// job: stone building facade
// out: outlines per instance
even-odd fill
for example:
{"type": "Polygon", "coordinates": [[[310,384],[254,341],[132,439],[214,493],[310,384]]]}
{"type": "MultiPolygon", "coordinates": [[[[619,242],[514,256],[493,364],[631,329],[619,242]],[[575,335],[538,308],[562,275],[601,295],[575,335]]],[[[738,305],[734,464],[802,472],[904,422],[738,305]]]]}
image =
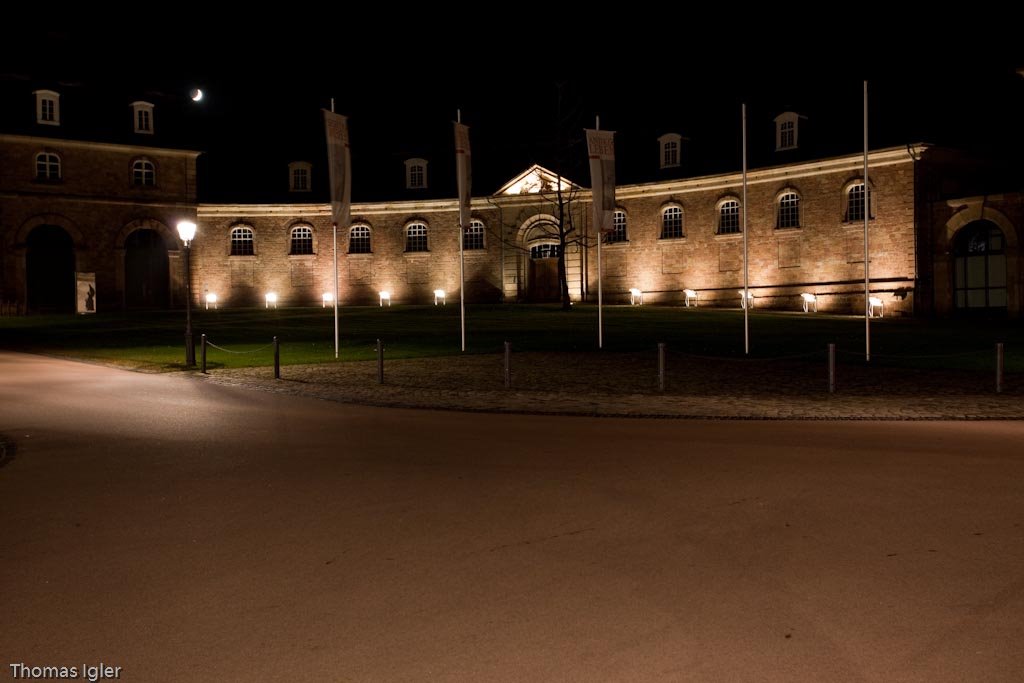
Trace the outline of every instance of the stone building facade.
{"type": "MultiPolygon", "coordinates": [[[[815,293],[820,311],[855,312],[863,307],[864,271],[863,213],[849,206],[851,192],[863,186],[862,155],[751,171],[747,180],[748,281],[756,306],[791,309],[801,306],[801,293],[815,293]]],[[[628,302],[631,288],[643,291],[645,303],[682,303],[686,288],[697,291],[699,305],[738,306],[743,281],[742,176],[733,174],[617,187],[619,232],[601,243],[602,294],[612,303],[628,302]]],[[[254,305],[272,290],[284,306],[319,303],[323,292],[333,291],[332,234],[329,205],[199,205],[199,233],[194,244],[197,296],[212,291],[226,305],[254,305]],[[238,231],[251,231],[253,246],[240,248],[231,236],[238,231]],[[312,235],[311,254],[291,238],[308,230],[312,235]]],[[[381,290],[389,292],[393,303],[429,303],[435,290],[459,291],[458,211],[454,200],[352,205],[352,227],[338,236],[339,301],[344,304],[378,303],[381,290]],[[411,240],[410,232],[426,229],[426,247],[411,240]],[[358,239],[369,233],[368,250],[358,239]]],[[[558,178],[539,166],[511,180],[493,196],[473,200],[473,218],[482,241],[467,235],[465,255],[467,302],[558,300],[552,251],[558,205],[551,190],[558,178]]],[[[915,159],[928,151],[924,147],[880,150],[869,155],[871,293],[885,299],[887,312],[913,314],[918,268],[915,199],[915,159]]],[[[593,231],[589,191],[567,184],[575,234],[565,254],[570,295],[574,301],[595,301],[598,283],[597,238],[593,231]]]]}
{"type": "Polygon", "coordinates": [[[95,273],[98,310],[115,310],[131,307],[162,307],[184,305],[182,252],[174,227],[179,220],[196,220],[196,152],[135,145],[110,144],[28,136],[0,135],[0,298],[11,311],[66,312],[73,311],[75,272],[95,273]]]}
{"type": "MultiPolygon", "coordinates": [[[[739,307],[743,280],[745,223],[748,280],[755,307],[798,310],[804,293],[816,295],[819,312],[858,313],[864,310],[864,214],[868,214],[871,294],[883,302],[885,314],[945,314],[976,309],[1020,315],[1023,271],[1018,243],[1024,212],[1020,193],[959,197],[959,178],[970,171],[957,156],[923,144],[874,150],[869,156],[869,192],[864,192],[863,155],[855,154],[762,167],[747,173],[745,200],[742,175],[729,173],[617,186],[615,231],[599,240],[593,226],[589,190],[540,166],[526,169],[492,195],[473,199],[473,223],[465,233],[464,265],[467,303],[557,301],[559,243],[554,228],[561,213],[572,227],[565,255],[568,290],[573,301],[596,301],[600,253],[601,288],[607,303],[629,302],[631,289],[640,290],[646,304],[680,304],[692,289],[700,306],[739,307]],[[561,182],[565,201],[560,207],[554,188],[561,182]]],[[[192,248],[193,303],[200,306],[211,293],[222,307],[262,305],[267,293],[275,292],[280,306],[317,306],[334,287],[334,247],[328,203],[198,204],[196,193],[196,152],[146,144],[154,109],[143,102],[132,102],[136,140],[130,144],[85,141],[49,134],[55,110],[38,109],[40,135],[0,135],[0,299],[6,312],[72,311],[74,272],[95,272],[99,310],[180,306],[184,301],[184,258],[174,225],[185,219],[199,224],[192,248]]],[[[354,203],[351,222],[337,237],[339,301],[344,305],[377,304],[386,290],[393,304],[427,304],[439,288],[456,298],[460,284],[458,210],[454,198],[354,203]]],[[[675,139],[665,142],[663,162],[673,161],[675,139]]]]}

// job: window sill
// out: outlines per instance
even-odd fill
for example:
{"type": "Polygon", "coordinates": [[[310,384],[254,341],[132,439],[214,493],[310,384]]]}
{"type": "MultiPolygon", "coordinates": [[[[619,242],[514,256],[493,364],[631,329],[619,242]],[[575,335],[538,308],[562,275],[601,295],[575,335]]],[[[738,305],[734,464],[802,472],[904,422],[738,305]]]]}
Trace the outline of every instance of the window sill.
{"type": "Polygon", "coordinates": [[[346,252],[347,257],[352,258],[371,258],[375,255],[372,251],[370,252],[346,252]]]}
{"type": "Polygon", "coordinates": [[[742,240],[743,236],[743,232],[738,232],[734,233],[716,234],[712,237],[717,241],[729,241],[742,240]]]}
{"type": "Polygon", "coordinates": [[[310,254],[288,254],[288,258],[291,260],[315,260],[316,256],[315,252],[310,254]]]}
{"type": "Polygon", "coordinates": [[[775,228],[775,233],[793,233],[798,232],[802,230],[802,226],[793,226],[789,227],[779,227],[775,228]]]}
{"type": "Polygon", "coordinates": [[[257,255],[254,254],[250,255],[243,255],[229,254],[229,258],[236,260],[246,260],[253,261],[257,260],[257,255]]]}
{"type": "Polygon", "coordinates": [[[402,256],[414,258],[419,257],[429,257],[432,253],[429,251],[405,251],[402,256]]]}
{"type": "Polygon", "coordinates": [[[684,243],[687,241],[687,237],[685,235],[680,237],[659,237],[659,243],[684,243]]]}

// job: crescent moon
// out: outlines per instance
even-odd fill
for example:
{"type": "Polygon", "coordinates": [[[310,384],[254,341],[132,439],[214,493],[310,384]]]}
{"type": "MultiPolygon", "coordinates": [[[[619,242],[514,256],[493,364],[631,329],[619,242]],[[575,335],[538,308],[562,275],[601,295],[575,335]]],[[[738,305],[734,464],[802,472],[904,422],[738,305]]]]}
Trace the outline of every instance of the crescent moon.
{"type": "Polygon", "coordinates": [[[191,95],[191,99],[196,102],[200,101],[204,95],[203,91],[197,88],[192,91],[191,95]]]}

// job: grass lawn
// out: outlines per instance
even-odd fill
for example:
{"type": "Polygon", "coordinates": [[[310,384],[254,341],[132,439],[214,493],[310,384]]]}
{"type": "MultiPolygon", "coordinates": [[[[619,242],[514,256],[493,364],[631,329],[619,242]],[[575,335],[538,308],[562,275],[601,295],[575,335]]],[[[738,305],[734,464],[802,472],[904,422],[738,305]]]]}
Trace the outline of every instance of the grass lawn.
{"type": "MultiPolygon", "coordinates": [[[[183,369],[185,311],[172,311],[98,314],[91,316],[35,316],[0,318],[0,347],[116,363],[157,370],[183,369]]],[[[872,363],[910,367],[992,368],[995,341],[1006,343],[1006,372],[1024,371],[1024,323],[1018,320],[986,319],[928,321],[908,318],[871,318],[872,363]]],[[[603,309],[605,350],[612,351],[652,350],[662,341],[673,351],[709,357],[743,357],[743,312],[735,309],[609,306],[603,309]]],[[[374,359],[376,338],[383,339],[388,359],[459,354],[459,306],[397,306],[393,307],[345,307],[340,310],[341,361],[374,359]]],[[[193,327],[197,343],[202,332],[215,344],[236,351],[249,351],[269,345],[273,336],[280,338],[282,364],[333,362],[333,310],[318,308],[193,311],[193,327]]],[[[521,351],[597,351],[597,307],[584,304],[565,314],[556,306],[528,305],[467,306],[467,352],[472,353],[499,353],[505,340],[521,351]]],[[[750,311],[751,357],[773,358],[803,354],[820,361],[829,342],[836,343],[842,362],[855,362],[863,358],[865,327],[863,318],[782,312],[750,311]]],[[[232,354],[211,348],[208,353],[209,367],[239,367],[272,364],[272,352],[269,348],[253,353],[232,354]]]]}

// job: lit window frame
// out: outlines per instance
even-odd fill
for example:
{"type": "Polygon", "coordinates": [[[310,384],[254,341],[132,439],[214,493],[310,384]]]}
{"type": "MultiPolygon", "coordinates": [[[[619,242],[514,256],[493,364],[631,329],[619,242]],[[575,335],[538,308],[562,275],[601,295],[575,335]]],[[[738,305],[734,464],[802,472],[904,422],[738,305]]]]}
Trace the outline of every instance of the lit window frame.
{"type": "Polygon", "coordinates": [[[731,235],[742,234],[742,223],[741,219],[742,205],[740,199],[734,196],[727,196],[720,199],[716,205],[716,211],[718,218],[716,231],[715,235],[731,235]]]}
{"type": "Polygon", "coordinates": [[[38,152],[35,156],[35,180],[43,182],[58,182],[63,179],[62,172],[62,158],[58,153],[50,150],[45,150],[38,152]]]}
{"type": "Polygon", "coordinates": [[[230,245],[230,256],[255,256],[255,231],[250,225],[237,225],[232,227],[229,233],[230,245]]]}
{"type": "Polygon", "coordinates": [[[483,222],[477,219],[471,219],[469,226],[464,228],[463,241],[463,247],[464,251],[481,250],[486,250],[485,237],[485,226],[483,222]]]}
{"type": "Polygon", "coordinates": [[[412,221],[406,225],[404,230],[406,239],[405,242],[405,253],[425,253],[429,252],[429,228],[425,221],[412,221]]]}
{"type": "Polygon", "coordinates": [[[314,250],[313,246],[314,234],[312,226],[304,223],[292,226],[289,238],[289,255],[314,255],[314,250]]]}
{"type": "Polygon", "coordinates": [[[147,158],[133,159],[132,168],[132,185],[138,187],[155,187],[156,183],[156,171],[155,164],[147,158]]]}
{"type": "Polygon", "coordinates": [[[686,237],[685,226],[685,212],[682,206],[676,203],[671,203],[662,206],[660,211],[661,219],[661,224],[660,239],[682,239],[686,237]]]}
{"type": "Polygon", "coordinates": [[[372,231],[369,225],[360,223],[350,226],[348,254],[372,254],[372,231]]]}

